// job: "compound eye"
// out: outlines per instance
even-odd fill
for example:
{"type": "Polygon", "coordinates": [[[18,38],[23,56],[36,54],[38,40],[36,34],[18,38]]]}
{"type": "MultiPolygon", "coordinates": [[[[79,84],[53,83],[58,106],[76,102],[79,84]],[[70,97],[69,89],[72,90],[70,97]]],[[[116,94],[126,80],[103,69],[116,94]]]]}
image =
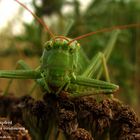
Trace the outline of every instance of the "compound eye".
{"type": "Polygon", "coordinates": [[[49,41],[45,43],[44,46],[46,50],[50,50],[52,47],[52,42],[49,41]]]}
{"type": "Polygon", "coordinates": [[[73,53],[74,51],[73,47],[72,49],[71,47],[69,50],[70,53],[73,53]]]}

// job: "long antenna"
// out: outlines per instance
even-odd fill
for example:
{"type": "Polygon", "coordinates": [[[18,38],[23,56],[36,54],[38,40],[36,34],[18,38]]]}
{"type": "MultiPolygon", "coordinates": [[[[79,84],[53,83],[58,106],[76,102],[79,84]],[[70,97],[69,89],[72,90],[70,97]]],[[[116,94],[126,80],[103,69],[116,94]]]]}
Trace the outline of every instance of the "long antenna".
{"type": "Polygon", "coordinates": [[[18,3],[28,11],[34,16],[32,17],[35,17],[42,26],[45,27],[45,30],[48,31],[49,34],[53,37],[54,37],[54,35],[48,27],[43,20],[42,20],[34,13],[27,7],[22,3],[20,1],[16,0],[14,0],[18,3]]]}
{"type": "Polygon", "coordinates": [[[136,27],[140,27],[140,23],[135,23],[137,24],[131,24],[125,25],[115,26],[108,28],[104,28],[100,30],[91,32],[77,37],[73,39],[70,41],[69,41],[68,45],[69,45],[76,40],[81,40],[79,39],[85,38],[92,35],[99,33],[105,32],[109,32],[114,30],[117,29],[124,29],[136,27]]]}

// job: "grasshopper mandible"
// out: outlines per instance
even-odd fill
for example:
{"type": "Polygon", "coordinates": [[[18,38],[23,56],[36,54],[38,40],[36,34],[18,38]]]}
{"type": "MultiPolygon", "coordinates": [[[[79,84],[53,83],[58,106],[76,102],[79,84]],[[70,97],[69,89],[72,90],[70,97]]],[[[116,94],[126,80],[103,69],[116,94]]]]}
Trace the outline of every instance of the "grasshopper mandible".
{"type": "Polygon", "coordinates": [[[111,31],[115,29],[123,29],[140,26],[140,24],[132,24],[128,25],[116,26],[110,28],[106,28],[95,32],[91,32],[87,34],[71,39],[67,37],[63,36],[55,36],[50,30],[46,24],[42,20],[23,4],[17,0],[14,0],[18,3],[31,13],[45,28],[51,36],[53,38],[46,42],[42,56],[40,60],[41,63],[40,66],[33,70],[22,60],[18,61],[18,63],[22,69],[20,70],[0,70],[0,78],[21,79],[34,79],[37,84],[38,84],[49,93],[54,93],[58,95],[62,90],[69,92],[69,96],[74,97],[84,96],[91,95],[97,93],[112,93],[117,90],[118,90],[119,86],[112,83],[110,83],[109,77],[106,65],[106,61],[107,61],[110,55],[112,49],[117,39],[119,31],[114,32],[109,42],[107,47],[103,53],[100,52],[90,60],[86,57],[84,53],[82,53],[80,45],[77,41],[78,40],[97,33],[106,32],[111,31]],[[105,71],[105,76],[107,81],[98,80],[97,77],[92,78],[96,71],[99,79],[103,70],[105,71]],[[93,92],[83,92],[83,89],[79,90],[79,86],[83,87],[89,89],[93,92]],[[80,59],[84,60],[81,65],[80,59]],[[101,65],[103,67],[101,70],[101,65]]]}

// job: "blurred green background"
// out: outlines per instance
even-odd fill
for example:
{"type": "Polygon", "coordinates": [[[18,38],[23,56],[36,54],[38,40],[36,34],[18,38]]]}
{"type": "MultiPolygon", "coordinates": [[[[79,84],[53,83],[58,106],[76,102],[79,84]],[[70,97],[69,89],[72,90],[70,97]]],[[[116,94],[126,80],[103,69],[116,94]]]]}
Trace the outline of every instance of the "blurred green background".
{"type": "MultiPolygon", "coordinates": [[[[52,32],[56,35],[65,35],[67,28],[72,20],[74,22],[67,36],[73,38],[87,33],[92,31],[96,31],[106,27],[110,27],[118,25],[123,25],[135,23],[140,23],[140,0],[88,0],[85,4],[80,2],[79,0],[32,0],[31,2],[25,3],[27,6],[30,5],[35,13],[46,22],[52,32]]],[[[13,19],[8,22],[7,26],[0,31],[0,69],[15,69],[16,61],[22,59],[33,68],[36,68],[39,64],[39,60],[43,49],[43,45],[46,41],[50,39],[50,36],[38,22],[34,19],[30,22],[26,22],[22,20],[22,16],[26,10],[21,7],[18,12],[13,19]],[[19,23],[24,26],[18,28],[19,32],[17,35],[14,30],[19,23]]],[[[136,112],[140,114],[139,108],[140,102],[140,35],[140,28],[132,28],[130,29],[122,30],[118,38],[114,49],[108,64],[111,81],[119,85],[121,89],[114,95],[126,103],[131,105],[136,111],[136,112]]],[[[80,40],[79,41],[88,57],[91,58],[99,51],[102,51],[106,45],[111,35],[111,32],[94,35],[80,40]]],[[[10,89],[10,92],[20,96],[29,92],[32,84],[32,80],[15,80],[10,89]]],[[[0,79],[0,90],[3,91],[6,87],[8,80],[0,79]]],[[[38,96],[42,93],[37,88],[34,96],[38,96]]],[[[13,1],[16,5],[17,3],[13,1]]]]}

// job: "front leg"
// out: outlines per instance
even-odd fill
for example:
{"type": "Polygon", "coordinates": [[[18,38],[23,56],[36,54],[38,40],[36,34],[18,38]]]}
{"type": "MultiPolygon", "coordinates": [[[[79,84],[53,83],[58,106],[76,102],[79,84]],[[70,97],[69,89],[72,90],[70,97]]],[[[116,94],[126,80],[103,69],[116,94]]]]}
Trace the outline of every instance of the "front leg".
{"type": "Polygon", "coordinates": [[[42,72],[41,77],[41,78],[36,80],[37,83],[46,90],[47,90],[48,93],[51,93],[51,91],[49,87],[47,82],[46,81],[44,74],[42,72]]]}

